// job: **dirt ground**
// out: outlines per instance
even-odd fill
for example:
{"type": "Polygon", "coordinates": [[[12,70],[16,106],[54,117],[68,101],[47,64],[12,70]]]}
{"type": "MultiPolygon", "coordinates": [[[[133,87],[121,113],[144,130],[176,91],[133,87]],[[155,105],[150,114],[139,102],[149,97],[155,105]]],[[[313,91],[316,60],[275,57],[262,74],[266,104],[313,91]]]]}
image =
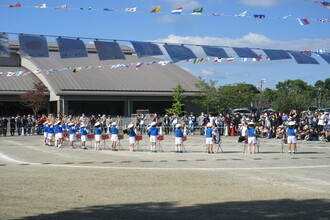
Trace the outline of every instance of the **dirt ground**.
{"type": "Polygon", "coordinates": [[[0,137],[0,169],[1,173],[0,186],[0,219],[244,219],[330,219],[330,143],[316,142],[299,142],[298,154],[281,153],[281,145],[279,140],[261,139],[260,154],[252,155],[242,153],[243,144],[237,142],[237,137],[224,137],[222,143],[223,153],[205,154],[204,138],[197,135],[188,137],[185,147],[187,152],[180,154],[174,152],[174,136],[166,136],[161,145],[165,152],[152,153],[148,151],[147,135],[141,143],[142,152],[129,152],[127,138],[122,141],[122,147],[126,150],[114,152],[104,148],[100,151],[49,147],[43,146],[42,136],[16,137],[0,137]]]}

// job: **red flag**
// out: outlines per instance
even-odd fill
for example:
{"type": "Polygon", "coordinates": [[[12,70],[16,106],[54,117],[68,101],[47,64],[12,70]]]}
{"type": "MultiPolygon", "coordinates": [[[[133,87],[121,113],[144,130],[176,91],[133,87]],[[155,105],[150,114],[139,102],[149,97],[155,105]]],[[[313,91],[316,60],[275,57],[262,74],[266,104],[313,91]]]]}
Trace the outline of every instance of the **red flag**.
{"type": "Polygon", "coordinates": [[[18,3],[15,5],[9,5],[10,8],[15,7],[21,7],[21,5],[22,4],[18,3]]]}

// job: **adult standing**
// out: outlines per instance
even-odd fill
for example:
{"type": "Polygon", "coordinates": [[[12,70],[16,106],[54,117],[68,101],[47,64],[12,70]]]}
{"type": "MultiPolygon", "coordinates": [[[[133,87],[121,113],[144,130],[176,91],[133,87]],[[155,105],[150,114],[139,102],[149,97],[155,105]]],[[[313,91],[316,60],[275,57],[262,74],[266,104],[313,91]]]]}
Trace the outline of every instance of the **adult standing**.
{"type": "Polygon", "coordinates": [[[15,134],[16,124],[15,117],[12,116],[10,119],[10,132],[11,136],[14,136],[15,134]]]}
{"type": "Polygon", "coordinates": [[[190,132],[193,136],[195,133],[196,118],[195,116],[192,111],[191,113],[188,119],[189,119],[189,124],[190,132]]]}
{"type": "Polygon", "coordinates": [[[169,135],[170,129],[170,121],[171,121],[168,115],[165,115],[164,120],[163,118],[163,123],[166,136],[168,133],[169,135]]]}

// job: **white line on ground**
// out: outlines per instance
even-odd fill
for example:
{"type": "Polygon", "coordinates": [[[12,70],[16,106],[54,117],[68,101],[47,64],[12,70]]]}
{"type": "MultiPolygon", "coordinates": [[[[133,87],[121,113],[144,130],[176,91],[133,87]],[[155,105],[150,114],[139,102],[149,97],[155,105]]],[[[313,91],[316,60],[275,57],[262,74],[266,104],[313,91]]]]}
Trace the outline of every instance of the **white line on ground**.
{"type": "Polygon", "coordinates": [[[246,167],[242,168],[238,167],[234,168],[183,168],[178,167],[170,168],[166,168],[144,167],[119,167],[97,166],[83,166],[77,165],[47,164],[47,165],[40,163],[34,163],[17,160],[10,157],[0,152],[0,157],[8,161],[16,163],[33,165],[42,166],[50,166],[54,167],[71,168],[80,168],[101,169],[113,169],[134,170],[177,170],[188,171],[186,170],[193,171],[207,171],[236,170],[271,170],[292,169],[307,169],[326,168],[330,168],[330,165],[307,166],[296,166],[274,167],[246,167]]]}

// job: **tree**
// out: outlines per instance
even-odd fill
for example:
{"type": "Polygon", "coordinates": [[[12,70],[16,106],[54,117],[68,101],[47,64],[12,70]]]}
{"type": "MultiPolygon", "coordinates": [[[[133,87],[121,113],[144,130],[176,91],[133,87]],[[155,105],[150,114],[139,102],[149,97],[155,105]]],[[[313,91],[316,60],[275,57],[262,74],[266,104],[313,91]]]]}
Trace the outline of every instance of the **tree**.
{"type": "Polygon", "coordinates": [[[199,82],[194,85],[198,88],[199,88],[200,91],[201,92],[196,94],[196,98],[192,101],[195,103],[207,109],[208,113],[217,111],[217,106],[215,103],[219,100],[218,97],[218,90],[216,87],[216,85],[217,81],[209,80],[211,81],[207,82],[204,80],[200,78],[199,77],[199,82]]]}
{"type": "Polygon", "coordinates": [[[181,94],[185,92],[185,91],[180,84],[175,88],[173,88],[172,96],[173,100],[172,108],[170,108],[166,109],[166,113],[169,114],[175,114],[179,115],[187,112],[183,110],[183,109],[185,105],[184,103],[184,99],[185,97],[181,94]]]}
{"type": "Polygon", "coordinates": [[[293,109],[295,109],[299,111],[305,110],[309,107],[311,102],[311,98],[305,94],[297,92],[297,91],[290,90],[288,91],[278,91],[276,96],[278,97],[275,100],[272,104],[272,105],[276,110],[284,112],[289,112],[293,109]]]}
{"type": "Polygon", "coordinates": [[[315,94],[317,101],[318,108],[320,108],[325,105],[325,101],[330,97],[330,78],[328,78],[323,81],[321,80],[316,81],[315,85],[314,83],[315,94]]]}
{"type": "Polygon", "coordinates": [[[34,90],[28,91],[24,94],[20,96],[21,102],[26,106],[30,108],[34,113],[34,115],[36,115],[38,111],[39,111],[46,108],[47,102],[47,97],[45,93],[46,89],[46,88],[40,81],[38,84],[34,83],[34,90]]]}

